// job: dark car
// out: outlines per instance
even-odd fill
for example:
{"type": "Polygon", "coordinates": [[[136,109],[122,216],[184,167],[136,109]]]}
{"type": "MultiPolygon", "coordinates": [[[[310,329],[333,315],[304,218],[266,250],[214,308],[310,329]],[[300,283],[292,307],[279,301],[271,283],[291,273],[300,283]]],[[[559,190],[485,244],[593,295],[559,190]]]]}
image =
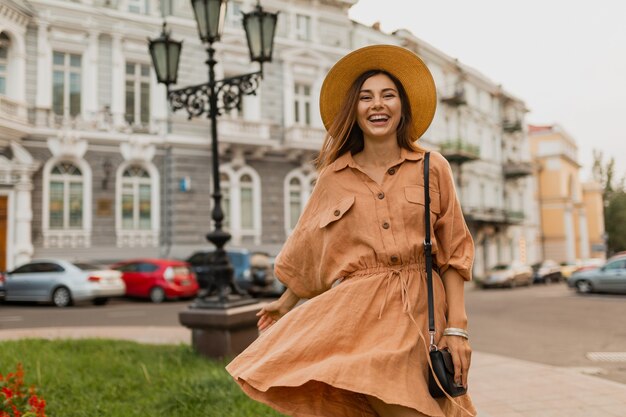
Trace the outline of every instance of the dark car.
{"type": "MultiPolygon", "coordinates": [[[[272,259],[269,255],[261,253],[253,253],[246,249],[236,249],[230,248],[226,250],[230,262],[234,269],[234,280],[238,287],[255,297],[280,295],[285,288],[278,281],[274,279],[272,259]]],[[[201,250],[194,253],[185,260],[192,266],[201,289],[212,289],[214,284],[214,278],[211,263],[213,262],[214,250],[201,250]]]]}
{"type": "Polygon", "coordinates": [[[4,300],[5,296],[5,287],[4,289],[5,281],[5,274],[4,272],[0,272],[0,301],[3,300],[4,300]]]}
{"type": "Polygon", "coordinates": [[[561,266],[554,261],[550,260],[546,260],[532,265],[533,273],[533,282],[538,283],[558,282],[562,280],[563,276],[561,270],[561,266]]]}
{"type": "Polygon", "coordinates": [[[168,299],[196,297],[198,290],[195,274],[191,270],[191,266],[183,261],[164,259],[133,259],[114,264],[111,268],[122,273],[122,278],[126,285],[126,296],[148,298],[156,304],[168,299]]]}

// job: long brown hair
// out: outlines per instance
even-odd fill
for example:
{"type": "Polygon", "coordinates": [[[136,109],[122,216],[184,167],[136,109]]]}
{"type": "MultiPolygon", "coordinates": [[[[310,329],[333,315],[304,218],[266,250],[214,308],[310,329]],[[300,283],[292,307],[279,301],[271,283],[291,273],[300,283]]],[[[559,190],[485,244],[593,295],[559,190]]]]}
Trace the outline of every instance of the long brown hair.
{"type": "Polygon", "coordinates": [[[419,138],[411,138],[412,114],[409,99],[403,86],[395,76],[383,70],[368,70],[360,75],[352,84],[338,114],[329,128],[319,154],[314,163],[319,171],[331,164],[342,155],[349,150],[353,155],[363,150],[364,146],[363,132],[356,121],[356,112],[360,91],[365,81],[374,75],[383,74],[389,77],[397,88],[401,104],[401,119],[397,129],[397,144],[402,148],[414,151],[423,151],[425,150],[414,142],[419,138]]]}

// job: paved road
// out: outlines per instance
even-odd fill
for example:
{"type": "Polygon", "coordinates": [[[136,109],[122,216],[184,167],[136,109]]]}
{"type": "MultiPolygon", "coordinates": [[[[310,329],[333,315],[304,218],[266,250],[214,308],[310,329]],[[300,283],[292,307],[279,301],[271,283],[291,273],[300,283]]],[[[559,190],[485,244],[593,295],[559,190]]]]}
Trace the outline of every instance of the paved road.
{"type": "MultiPolygon", "coordinates": [[[[581,296],[566,288],[563,284],[537,285],[527,288],[492,290],[477,290],[469,283],[466,296],[473,348],[478,351],[553,365],[575,368],[626,384],[626,295],[599,295],[581,296]],[[622,352],[621,361],[605,362],[592,361],[586,355],[592,352],[622,352]]],[[[0,304],[0,329],[58,326],[178,326],[178,313],[189,305],[189,301],[169,302],[158,305],[143,301],[121,299],[112,301],[108,306],[92,306],[88,304],[66,309],[30,304],[0,304]]]]}
{"type": "MultiPolygon", "coordinates": [[[[537,285],[528,288],[480,290],[467,288],[467,304],[473,348],[478,351],[493,353],[516,358],[558,366],[577,367],[586,372],[599,375],[626,384],[626,295],[611,295],[607,294],[579,295],[562,284],[537,285]],[[616,352],[621,354],[612,356],[620,361],[602,362],[590,360],[587,355],[592,352],[616,352]]],[[[596,355],[609,359],[608,355],[596,355]]]]}

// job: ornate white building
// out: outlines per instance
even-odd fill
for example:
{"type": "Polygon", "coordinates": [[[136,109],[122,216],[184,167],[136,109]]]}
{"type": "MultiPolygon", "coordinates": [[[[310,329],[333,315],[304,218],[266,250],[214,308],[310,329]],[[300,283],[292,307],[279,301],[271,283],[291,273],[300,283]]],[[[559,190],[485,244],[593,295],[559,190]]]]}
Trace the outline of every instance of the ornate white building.
{"type": "MultiPolygon", "coordinates": [[[[12,268],[33,257],[54,256],[107,262],[135,256],[184,256],[207,244],[203,235],[210,230],[210,156],[209,121],[169,112],[164,87],[157,84],[147,49],[147,38],[159,35],[164,14],[174,38],[184,40],[179,77],[180,86],[207,81],[206,54],[199,40],[188,0],[4,0],[0,5],[0,236],[6,244],[0,254],[0,267],[12,268]]],[[[218,122],[223,192],[228,227],[234,238],[229,245],[277,252],[294,225],[313,187],[316,172],[310,163],[325,136],[317,105],[322,79],[334,62],[349,51],[368,44],[389,43],[406,46],[422,56],[433,72],[441,101],[434,122],[423,138],[425,145],[439,150],[451,161],[466,216],[477,245],[476,274],[493,264],[518,259],[529,263],[538,259],[536,207],[524,117],[525,104],[482,75],[405,31],[388,34],[348,19],[348,10],[357,0],[263,0],[264,9],[280,11],[273,62],[264,66],[265,77],[256,96],[246,96],[241,110],[221,116],[218,122]]],[[[226,28],[221,41],[216,44],[219,78],[256,70],[250,63],[239,11],[251,10],[256,0],[231,0],[228,4],[226,28]]]]}

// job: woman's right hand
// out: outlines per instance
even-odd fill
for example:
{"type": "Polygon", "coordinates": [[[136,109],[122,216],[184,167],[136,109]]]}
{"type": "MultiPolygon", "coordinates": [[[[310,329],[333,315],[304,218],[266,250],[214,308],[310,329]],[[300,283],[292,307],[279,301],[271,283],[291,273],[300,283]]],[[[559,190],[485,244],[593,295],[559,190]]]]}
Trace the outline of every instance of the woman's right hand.
{"type": "Polygon", "coordinates": [[[280,298],[262,307],[262,309],[256,314],[259,318],[257,325],[260,332],[262,332],[274,324],[287,313],[291,310],[280,298]]]}
{"type": "Polygon", "coordinates": [[[300,299],[291,289],[287,288],[280,298],[264,306],[257,314],[259,318],[257,325],[258,329],[262,332],[274,324],[294,307],[300,299]]]}

